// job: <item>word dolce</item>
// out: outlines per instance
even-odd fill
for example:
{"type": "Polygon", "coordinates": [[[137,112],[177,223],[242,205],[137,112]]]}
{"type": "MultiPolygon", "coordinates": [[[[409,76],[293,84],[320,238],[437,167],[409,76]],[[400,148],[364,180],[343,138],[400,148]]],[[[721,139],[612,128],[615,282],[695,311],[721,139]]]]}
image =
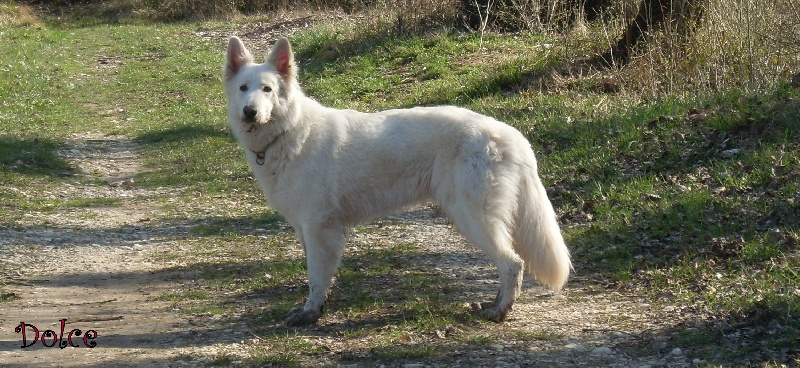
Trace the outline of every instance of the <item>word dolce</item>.
{"type": "MultiPolygon", "coordinates": [[[[36,326],[22,322],[15,329],[15,333],[22,333],[22,348],[26,348],[35,345],[39,339],[44,347],[54,347],[58,341],[58,347],[62,349],[68,346],[73,347],[80,347],[80,337],[83,332],[79,329],[74,329],[69,331],[65,340],[65,331],[66,319],[60,319],[60,333],[58,336],[54,330],[45,330],[41,335],[41,339],[39,330],[36,326]],[[27,331],[28,327],[32,330],[34,334],[32,341],[28,344],[27,335],[27,331]],[[78,344],[74,344],[73,337],[77,337],[78,344]]],[[[93,348],[98,344],[94,341],[98,333],[94,330],[87,330],[82,338],[84,347],[93,348]]]]}

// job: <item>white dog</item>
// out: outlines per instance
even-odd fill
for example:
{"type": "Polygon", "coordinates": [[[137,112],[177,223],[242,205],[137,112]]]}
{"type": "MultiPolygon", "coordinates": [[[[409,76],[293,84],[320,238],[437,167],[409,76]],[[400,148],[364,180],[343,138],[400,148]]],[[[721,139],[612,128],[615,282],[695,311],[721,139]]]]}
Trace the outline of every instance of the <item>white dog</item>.
{"type": "Polygon", "coordinates": [[[464,109],[453,107],[413,108],[370,113],[328,108],[305,96],[298,83],[293,53],[287,38],[278,40],[262,64],[258,64],[239,38],[233,36],[229,41],[223,74],[230,123],[233,133],[245,149],[247,160],[270,203],[294,228],[307,258],[310,294],[304,306],[291,310],[285,321],[288,325],[315,324],[320,317],[344,250],[346,228],[421,201],[434,200],[466,239],[484,251],[496,263],[501,281],[500,289],[494,301],[471,305],[473,310],[494,321],[503,321],[520,291],[524,269],[533,274],[539,282],[553,289],[559,289],[566,283],[571,267],[569,253],[559,229],[554,211],[537,173],[537,163],[529,143],[519,131],[492,118],[464,109]]]}

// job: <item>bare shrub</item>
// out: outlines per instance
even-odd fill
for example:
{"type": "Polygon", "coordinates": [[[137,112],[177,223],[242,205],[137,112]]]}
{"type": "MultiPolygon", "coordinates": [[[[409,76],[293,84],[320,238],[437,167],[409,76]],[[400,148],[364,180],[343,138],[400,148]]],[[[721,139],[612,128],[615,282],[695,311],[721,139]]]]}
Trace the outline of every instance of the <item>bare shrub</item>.
{"type": "MultiPolygon", "coordinates": [[[[646,94],[679,93],[701,90],[713,90],[733,88],[761,89],[771,87],[777,82],[789,80],[800,71],[800,2],[796,0],[758,0],[706,1],[662,0],[662,5],[678,7],[694,4],[694,9],[679,9],[661,25],[643,32],[643,41],[630,50],[629,60],[623,63],[613,63],[608,72],[600,74],[605,79],[612,75],[623,89],[646,94]]],[[[568,29],[563,29],[564,20],[575,15],[572,11],[546,18],[541,16],[524,20],[530,30],[536,32],[549,32],[564,49],[565,57],[571,59],[593,52],[601,54],[617,46],[636,15],[643,0],[614,0],[611,6],[604,8],[592,22],[584,15],[578,15],[577,21],[573,21],[568,29]],[[584,31],[574,32],[577,28],[586,26],[584,31]]],[[[520,9],[540,9],[546,6],[556,10],[558,0],[512,0],[525,5],[520,9]]]]}
{"type": "Polygon", "coordinates": [[[666,29],[653,36],[653,40],[642,48],[633,63],[622,71],[639,77],[630,79],[639,81],[641,90],[652,92],[674,92],[686,90],[708,90],[743,87],[753,89],[768,87],[780,81],[789,79],[791,74],[797,72],[800,59],[800,17],[796,0],[736,0],[732,1],[711,1],[705,6],[703,24],[688,40],[684,40],[671,29],[666,29]]]}
{"type": "Polygon", "coordinates": [[[438,1],[420,0],[393,0],[376,3],[372,9],[368,10],[363,14],[373,18],[374,26],[383,27],[388,24],[393,26],[395,32],[400,34],[417,33],[424,33],[431,29],[438,29],[442,27],[452,26],[459,15],[456,2],[451,0],[438,1]]]}

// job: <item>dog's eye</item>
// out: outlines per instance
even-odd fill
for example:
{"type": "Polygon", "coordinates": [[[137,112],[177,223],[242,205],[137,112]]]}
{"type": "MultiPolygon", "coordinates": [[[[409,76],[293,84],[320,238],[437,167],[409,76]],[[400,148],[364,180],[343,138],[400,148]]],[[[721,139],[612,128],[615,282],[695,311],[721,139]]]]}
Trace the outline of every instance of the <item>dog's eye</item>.
{"type": "Polygon", "coordinates": [[[239,87],[240,91],[247,91],[248,88],[246,84],[244,84],[239,87]]]}
{"type": "Polygon", "coordinates": [[[265,92],[268,93],[272,91],[272,88],[269,86],[265,86],[261,89],[265,92]]]}

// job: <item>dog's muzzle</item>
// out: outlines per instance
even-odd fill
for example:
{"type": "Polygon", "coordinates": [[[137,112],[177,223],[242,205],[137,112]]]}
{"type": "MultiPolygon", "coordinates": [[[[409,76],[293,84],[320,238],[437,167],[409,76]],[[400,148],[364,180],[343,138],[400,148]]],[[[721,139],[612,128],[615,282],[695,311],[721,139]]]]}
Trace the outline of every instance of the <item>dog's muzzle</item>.
{"type": "Polygon", "coordinates": [[[251,107],[247,106],[242,109],[243,117],[243,122],[250,125],[250,126],[246,132],[251,133],[257,129],[259,125],[257,118],[257,110],[251,107]]]}
{"type": "Polygon", "coordinates": [[[256,121],[257,110],[249,106],[245,106],[242,111],[243,113],[244,119],[246,122],[253,123],[256,121]]]}

